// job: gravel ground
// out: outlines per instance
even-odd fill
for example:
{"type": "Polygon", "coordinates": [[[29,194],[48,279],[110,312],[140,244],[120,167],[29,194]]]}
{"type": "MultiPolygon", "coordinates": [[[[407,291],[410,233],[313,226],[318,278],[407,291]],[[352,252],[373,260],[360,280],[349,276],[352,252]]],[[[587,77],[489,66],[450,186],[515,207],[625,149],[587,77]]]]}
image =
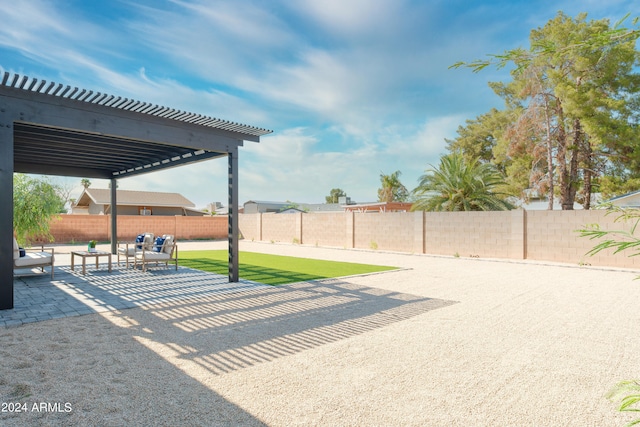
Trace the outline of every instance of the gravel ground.
{"type": "MultiPolygon", "coordinates": [[[[123,425],[168,426],[264,425],[275,426],[622,426],[634,416],[620,413],[603,395],[618,381],[640,377],[640,284],[634,271],[575,266],[334,249],[290,245],[242,242],[241,250],[399,266],[398,271],[227,294],[141,308],[46,321],[0,330],[0,395],[2,399],[1,426],[119,426],[123,425]]],[[[226,247],[224,242],[181,243],[181,250],[226,247]]],[[[66,248],[56,248],[58,264],[66,262],[66,248]]]]}

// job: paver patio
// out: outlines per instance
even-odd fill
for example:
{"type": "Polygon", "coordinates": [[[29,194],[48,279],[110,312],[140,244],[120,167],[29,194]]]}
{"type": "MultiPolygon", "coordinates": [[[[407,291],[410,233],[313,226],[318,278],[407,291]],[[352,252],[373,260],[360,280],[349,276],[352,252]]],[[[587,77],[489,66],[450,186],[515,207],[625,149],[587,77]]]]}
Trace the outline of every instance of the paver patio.
{"type": "Polygon", "coordinates": [[[116,266],[114,262],[113,272],[109,273],[104,263],[96,270],[94,265],[89,266],[86,275],[82,275],[81,268],[76,267],[73,273],[68,265],[55,268],[55,280],[51,280],[48,274],[32,274],[19,276],[14,280],[15,306],[10,310],[0,310],[0,326],[14,326],[37,321],[152,305],[163,302],[189,299],[220,292],[233,292],[267,286],[253,282],[245,281],[230,284],[227,277],[182,267],[177,270],[164,268],[151,269],[147,272],[116,266]]]}

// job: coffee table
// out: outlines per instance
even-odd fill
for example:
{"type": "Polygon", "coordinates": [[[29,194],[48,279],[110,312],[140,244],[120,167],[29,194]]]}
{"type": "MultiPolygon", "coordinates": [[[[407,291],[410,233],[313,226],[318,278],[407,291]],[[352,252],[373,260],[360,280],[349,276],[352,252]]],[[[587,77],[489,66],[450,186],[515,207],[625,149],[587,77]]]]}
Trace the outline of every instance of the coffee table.
{"type": "Polygon", "coordinates": [[[99,259],[101,256],[108,257],[108,271],[110,272],[112,271],[111,252],[101,251],[90,252],[88,251],[71,251],[71,270],[74,271],[74,257],[78,256],[82,258],[82,274],[86,276],[86,262],[87,258],[95,258],[96,262],[96,270],[99,265],[99,259]]]}

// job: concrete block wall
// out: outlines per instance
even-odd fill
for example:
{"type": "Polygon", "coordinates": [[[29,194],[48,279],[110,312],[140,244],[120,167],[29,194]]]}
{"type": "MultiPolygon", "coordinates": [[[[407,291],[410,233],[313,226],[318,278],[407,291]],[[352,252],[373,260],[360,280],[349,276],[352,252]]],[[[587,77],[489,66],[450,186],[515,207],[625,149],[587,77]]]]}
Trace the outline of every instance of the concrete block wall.
{"type": "MultiPolygon", "coordinates": [[[[133,215],[129,216],[118,216],[118,241],[133,241],[138,234],[145,232],[151,232],[156,236],[160,236],[166,234],[171,234],[179,238],[176,232],[176,217],[160,216],[146,216],[133,215]]],[[[110,218],[108,222],[110,226],[110,218]]],[[[109,235],[110,237],[110,228],[109,235]]]]}
{"type": "Polygon", "coordinates": [[[514,211],[510,212],[425,212],[425,253],[451,255],[458,255],[464,257],[515,258],[522,258],[522,247],[514,254],[514,238],[511,233],[513,216],[520,217],[524,211],[514,211]]]}
{"type": "MultiPolygon", "coordinates": [[[[640,269],[640,257],[629,257],[624,254],[613,255],[612,250],[604,251],[592,257],[584,255],[598,242],[581,237],[574,231],[596,222],[605,230],[630,230],[632,225],[615,221],[616,215],[601,210],[579,211],[515,211],[506,212],[473,212],[347,213],[243,214],[239,216],[240,231],[245,239],[291,243],[295,241],[309,245],[351,248],[372,249],[372,241],[377,249],[414,253],[423,253],[467,257],[524,259],[640,269]]],[[[157,235],[173,234],[179,239],[227,239],[227,216],[199,217],[174,217],[123,215],[118,217],[118,241],[131,241],[141,232],[149,231],[157,235]]],[[[83,243],[93,239],[100,241],[110,241],[110,215],[62,215],[51,223],[51,231],[57,243],[83,243]]]]}
{"type": "Polygon", "coordinates": [[[361,249],[375,249],[408,252],[414,252],[414,235],[421,232],[423,230],[415,230],[415,222],[414,217],[423,213],[413,213],[388,212],[384,213],[354,213],[354,247],[361,249]]]}
{"type": "Polygon", "coordinates": [[[61,215],[50,222],[50,231],[54,238],[54,242],[59,243],[66,243],[87,242],[91,240],[105,241],[109,240],[110,232],[109,216],[99,215],[61,215]]]}
{"type": "Polygon", "coordinates": [[[301,243],[311,245],[334,247],[345,247],[345,230],[347,218],[345,214],[340,211],[335,213],[301,214],[302,224],[302,236],[301,243]]]}
{"type": "MultiPolygon", "coordinates": [[[[145,232],[151,232],[156,235],[169,234],[175,235],[177,239],[222,239],[227,238],[228,228],[227,216],[200,217],[119,215],[118,220],[118,241],[133,241],[138,234],[145,232]]],[[[110,215],[62,215],[58,218],[51,221],[50,228],[56,243],[71,243],[86,242],[90,240],[109,241],[111,234],[111,222],[110,215]]]]}
{"type": "Polygon", "coordinates": [[[240,232],[243,238],[249,240],[254,240],[258,241],[262,240],[261,231],[261,218],[262,214],[255,213],[257,214],[239,214],[239,226],[240,232]]]}
{"type": "Polygon", "coordinates": [[[262,224],[262,240],[278,242],[293,243],[295,238],[300,243],[299,216],[302,214],[280,214],[268,213],[266,214],[261,214],[262,224]]]}
{"type": "Polygon", "coordinates": [[[202,217],[175,216],[176,230],[174,234],[178,236],[182,239],[223,239],[228,237],[228,220],[227,216],[216,216],[202,217]]]}
{"type": "Polygon", "coordinates": [[[612,249],[591,257],[584,255],[598,242],[580,237],[575,231],[589,224],[598,223],[604,230],[630,230],[631,225],[615,221],[616,216],[600,210],[580,211],[529,211],[515,210],[508,212],[442,212],[380,213],[355,213],[275,215],[271,214],[246,214],[240,216],[241,229],[246,239],[249,235],[245,230],[258,230],[254,234],[262,234],[255,240],[290,242],[297,236],[301,236],[299,241],[304,244],[351,248],[389,250],[412,253],[420,253],[467,257],[524,259],[628,268],[640,268],[640,257],[629,257],[624,254],[613,255],[612,249]]]}
{"type": "Polygon", "coordinates": [[[527,258],[579,264],[583,263],[598,266],[609,266],[629,268],[640,268],[640,257],[629,257],[624,252],[613,256],[613,250],[605,250],[593,256],[584,255],[598,242],[581,237],[575,230],[584,228],[590,224],[598,224],[602,230],[619,230],[630,231],[632,224],[621,221],[615,222],[617,214],[606,215],[607,211],[601,210],[592,210],[588,211],[532,211],[527,214],[527,258]]]}

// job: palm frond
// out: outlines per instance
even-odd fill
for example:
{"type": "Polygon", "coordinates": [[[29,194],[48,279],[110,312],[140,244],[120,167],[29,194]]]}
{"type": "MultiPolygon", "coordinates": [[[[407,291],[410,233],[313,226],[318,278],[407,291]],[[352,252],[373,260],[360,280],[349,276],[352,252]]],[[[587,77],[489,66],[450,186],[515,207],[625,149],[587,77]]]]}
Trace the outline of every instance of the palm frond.
{"type": "Polygon", "coordinates": [[[416,201],[412,210],[458,211],[499,210],[508,210],[514,208],[511,204],[505,201],[502,196],[497,190],[505,185],[503,177],[491,164],[481,164],[476,160],[466,161],[460,153],[453,153],[441,158],[439,167],[430,166],[426,173],[420,177],[418,186],[413,192],[416,201]],[[430,200],[427,204],[426,198],[430,200]]]}

